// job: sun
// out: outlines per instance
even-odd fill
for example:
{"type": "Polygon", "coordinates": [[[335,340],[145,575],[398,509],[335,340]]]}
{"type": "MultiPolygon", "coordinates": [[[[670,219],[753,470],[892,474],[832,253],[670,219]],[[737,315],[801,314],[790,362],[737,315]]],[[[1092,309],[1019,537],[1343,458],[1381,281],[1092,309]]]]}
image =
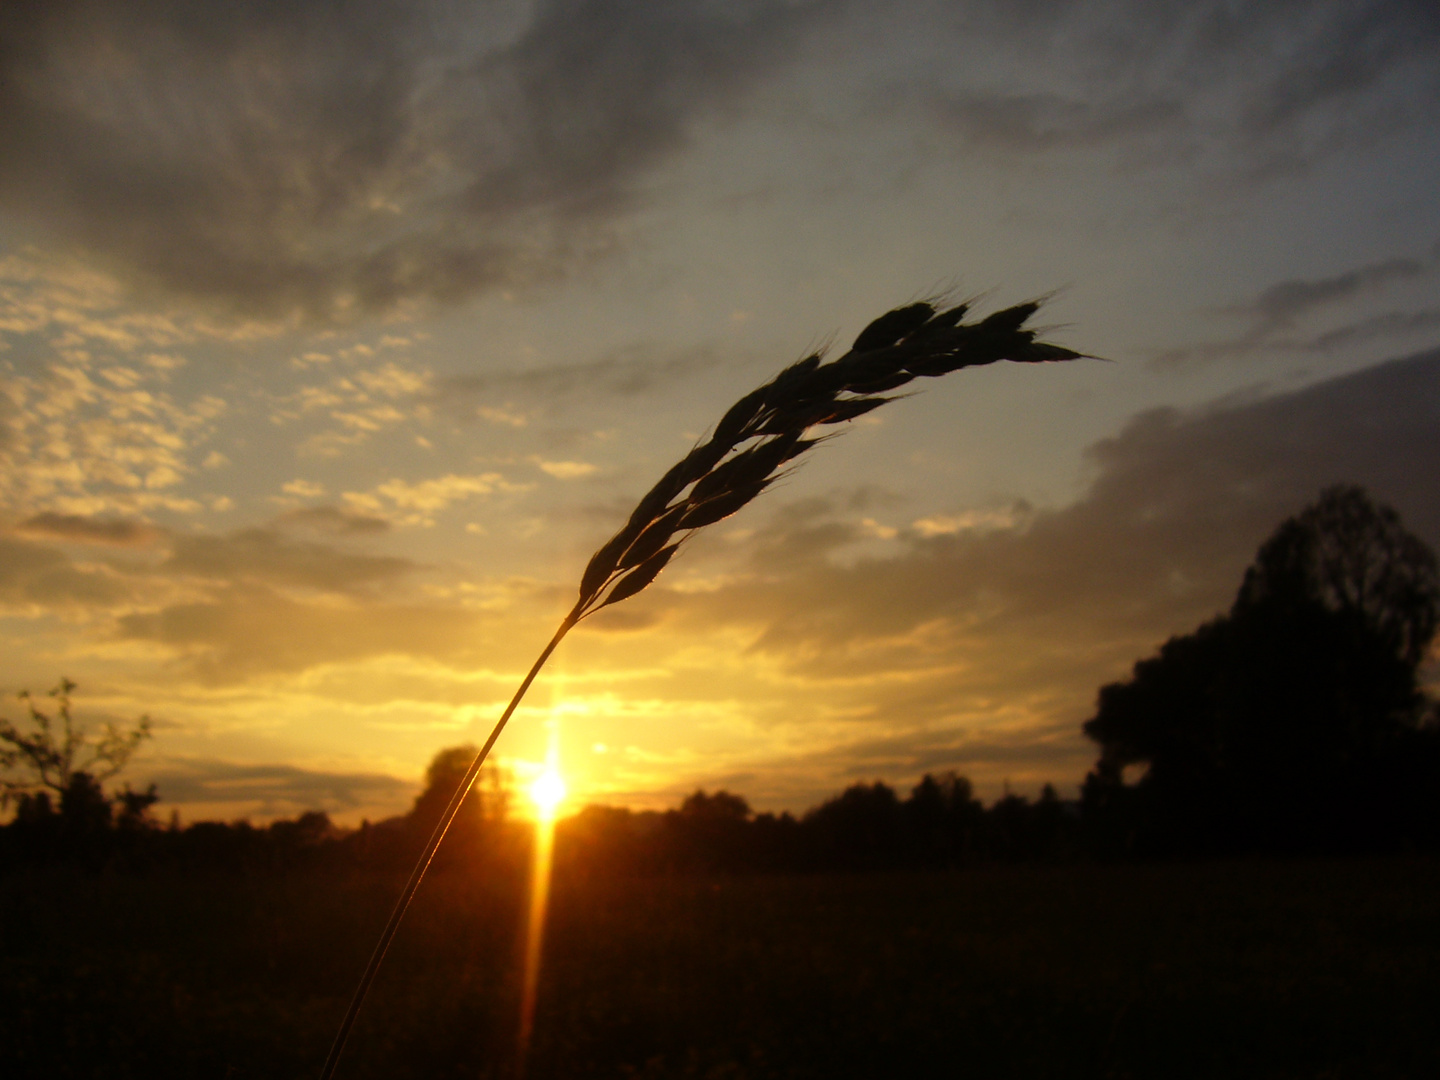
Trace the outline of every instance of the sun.
{"type": "Polygon", "coordinates": [[[553,818],[558,807],[565,798],[567,793],[565,781],[556,768],[552,765],[547,767],[535,780],[531,785],[529,791],[530,796],[543,821],[553,818]]]}

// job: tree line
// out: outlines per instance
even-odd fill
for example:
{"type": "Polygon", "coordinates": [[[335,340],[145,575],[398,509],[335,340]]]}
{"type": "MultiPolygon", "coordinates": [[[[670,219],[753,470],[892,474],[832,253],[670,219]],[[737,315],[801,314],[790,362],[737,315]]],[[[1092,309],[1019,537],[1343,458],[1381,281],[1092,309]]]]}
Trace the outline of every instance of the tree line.
{"type": "MultiPolygon", "coordinates": [[[[859,871],[957,867],[985,861],[1016,861],[1074,856],[1079,840],[1078,802],[1064,803],[1049,784],[1036,801],[1011,793],[985,808],[966,778],[947,773],[926,776],[904,797],[884,782],[858,783],[802,815],[754,813],[744,797],[727,791],[695,791],[675,809],[656,812],[592,804],[556,823],[555,858],[556,873],[580,875],[859,871]]],[[[75,862],[92,869],[173,870],[196,873],[405,872],[430,832],[475,749],[463,745],[441,751],[430,764],[425,787],[407,814],[351,829],[337,827],[324,812],[314,811],[258,826],[246,821],[160,824],[143,808],[138,812],[107,813],[112,807],[92,799],[30,803],[0,833],[0,868],[75,862]]],[[[435,860],[437,871],[521,873],[527,865],[534,830],[509,812],[512,795],[505,773],[491,769],[468,796],[435,860]]]]}
{"type": "MultiPolygon", "coordinates": [[[[591,805],[556,825],[556,871],[572,874],[857,871],[952,868],[988,861],[1349,853],[1440,848],[1440,708],[1421,683],[1440,619],[1440,579],[1434,554],[1387,508],[1356,487],[1338,486],[1282,524],[1260,548],[1229,610],[1135,664],[1130,678],[1104,686],[1083,732],[1100,750],[1077,800],[1063,800],[1049,784],[1035,800],[1008,794],[986,808],[958,773],[927,774],[904,796],[884,782],[858,783],[801,815],[758,813],[737,793],[698,790],[668,812],[591,805]]],[[[394,870],[406,867],[437,821],[473,754],[473,747],[452,747],[437,754],[410,812],[346,831],[318,811],[270,824],[204,822],[163,828],[150,816],[158,792],[104,789],[149,734],[148,719],[90,736],[71,719],[71,682],[62,679],[46,708],[24,694],[28,726],[0,719],[0,799],[16,813],[0,831],[0,866],[60,860],[139,867],[394,870]]],[[[511,819],[509,786],[493,769],[468,797],[437,859],[438,867],[523,868],[532,831],[511,819]]]]}

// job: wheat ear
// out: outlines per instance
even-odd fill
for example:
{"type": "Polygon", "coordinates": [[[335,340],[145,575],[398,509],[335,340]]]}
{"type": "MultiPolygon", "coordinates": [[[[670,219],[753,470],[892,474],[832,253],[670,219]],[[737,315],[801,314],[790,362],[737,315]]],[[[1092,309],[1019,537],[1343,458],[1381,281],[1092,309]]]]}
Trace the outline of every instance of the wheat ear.
{"type": "Polygon", "coordinates": [[[826,436],[805,437],[815,428],[854,419],[894,399],[885,395],[914,380],[999,361],[1042,362],[1072,360],[1084,355],[1063,347],[1035,341],[1035,331],[1023,328],[1040,306],[1035,301],[1017,305],[970,324],[962,324],[967,304],[940,310],[924,301],[890,311],[865,327],[846,354],[826,364],[819,353],[805,357],[735,403],[718,422],[710,438],[690,451],[639,502],[626,524],[593,555],[581,578],[579,598],[524,679],[460,783],[410,875],[360,981],[320,1077],[331,1080],[351,1028],[403,916],[440,843],[498,737],[538,673],[569,630],[585,618],[648,587],[694,531],[730,516],[765,490],[826,436]]]}

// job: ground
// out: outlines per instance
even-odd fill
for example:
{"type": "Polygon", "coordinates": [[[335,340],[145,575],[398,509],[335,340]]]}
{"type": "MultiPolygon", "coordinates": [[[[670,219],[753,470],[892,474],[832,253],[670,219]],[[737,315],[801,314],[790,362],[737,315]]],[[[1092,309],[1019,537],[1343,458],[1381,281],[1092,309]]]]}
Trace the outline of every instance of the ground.
{"type": "MultiPolygon", "coordinates": [[[[1355,1077],[1440,1075],[1433,1020],[1440,1002],[1440,860],[1397,858],[1365,861],[1119,866],[996,866],[947,875],[583,881],[557,883],[529,1077],[810,1077],[960,1074],[978,1077],[1355,1077]]],[[[391,880],[305,875],[274,877],[88,875],[55,869],[0,876],[5,980],[0,981],[0,1052],[10,1077],[315,1077],[339,1017],[397,885],[391,880]]],[[[360,1020],[340,1077],[513,1077],[521,900],[516,884],[453,872],[428,879],[360,1020]]]]}

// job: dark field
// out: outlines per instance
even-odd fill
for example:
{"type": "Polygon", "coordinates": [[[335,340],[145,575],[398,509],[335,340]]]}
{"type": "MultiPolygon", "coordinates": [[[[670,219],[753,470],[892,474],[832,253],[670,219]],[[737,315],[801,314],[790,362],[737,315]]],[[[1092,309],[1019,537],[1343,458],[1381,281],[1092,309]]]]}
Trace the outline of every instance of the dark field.
{"type": "MultiPolygon", "coordinates": [[[[1111,1076],[1116,1077],[1416,1077],[1440,1075],[1440,861],[988,868],[952,875],[558,882],[529,1077],[1111,1076]]],[[[394,891],[393,883],[295,876],[271,879],[96,877],[58,871],[0,878],[4,955],[0,1007],[0,1070],[8,1077],[314,1077],[394,891]]],[[[363,1015],[339,1073],[343,1078],[513,1076],[521,899],[517,890],[450,873],[427,881],[363,1015]]]]}

